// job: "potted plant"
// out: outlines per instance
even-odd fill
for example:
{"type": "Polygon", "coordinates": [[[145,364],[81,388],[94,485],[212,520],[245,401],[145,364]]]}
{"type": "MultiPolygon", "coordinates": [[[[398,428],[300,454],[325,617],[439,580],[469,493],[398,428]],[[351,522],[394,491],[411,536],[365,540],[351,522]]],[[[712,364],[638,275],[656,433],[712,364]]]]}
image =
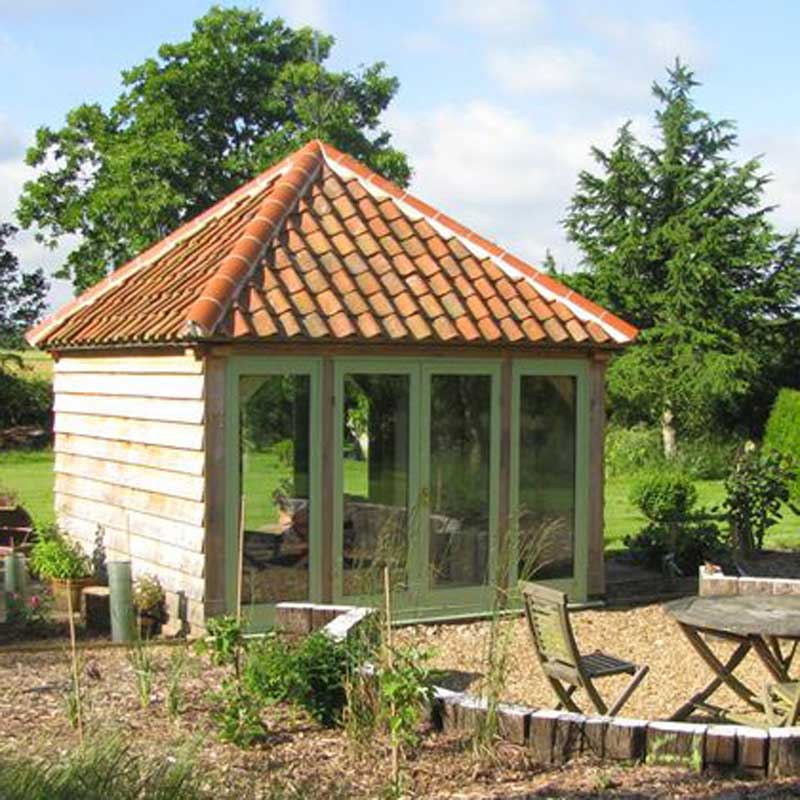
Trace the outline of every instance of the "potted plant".
{"type": "Polygon", "coordinates": [[[133,584],[133,604],[138,616],[140,632],[143,638],[148,638],[159,631],[161,625],[166,621],[165,600],[164,592],[157,577],[145,574],[138,577],[133,584]]]}
{"type": "Polygon", "coordinates": [[[32,529],[32,521],[30,516],[20,504],[16,492],[0,485],[0,547],[25,551],[30,549],[27,541],[32,529]]]}
{"type": "Polygon", "coordinates": [[[55,608],[61,611],[68,610],[70,600],[72,609],[75,613],[80,607],[80,598],[83,588],[94,583],[91,560],[77,543],[68,539],[58,529],[50,529],[39,532],[38,537],[31,551],[30,566],[39,577],[50,582],[55,608]]]}

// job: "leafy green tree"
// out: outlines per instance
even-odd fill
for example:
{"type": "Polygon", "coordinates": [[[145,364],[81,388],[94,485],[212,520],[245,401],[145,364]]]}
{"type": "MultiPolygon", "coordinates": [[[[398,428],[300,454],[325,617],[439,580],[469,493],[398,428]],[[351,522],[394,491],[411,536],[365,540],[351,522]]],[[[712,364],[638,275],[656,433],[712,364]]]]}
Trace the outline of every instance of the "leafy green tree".
{"type": "Polygon", "coordinates": [[[0,347],[9,348],[20,348],[24,344],[23,333],[41,317],[45,309],[48,284],[42,268],[28,272],[22,272],[16,255],[9,250],[8,242],[17,233],[17,229],[9,223],[0,223],[0,347]]]}
{"type": "Polygon", "coordinates": [[[160,46],[158,56],[122,73],[123,92],[107,112],[97,104],[84,104],[70,111],[61,130],[41,127],[26,162],[41,169],[39,176],[25,185],[17,213],[24,227],[36,225],[41,239],[52,245],[65,234],[80,234],[81,240],[56,275],[73,280],[76,290],[84,289],[186,220],[215,202],[245,181],[313,138],[321,138],[353,155],[390,179],[406,185],[411,173],[405,155],[390,146],[390,134],[380,128],[380,117],[398,89],[398,80],[386,74],[384,63],[375,63],[356,72],[333,72],[323,67],[335,40],[306,28],[292,30],[281,19],[266,20],[259,11],[214,7],[196,22],[189,40],[160,46]]]}
{"type": "Polygon", "coordinates": [[[675,455],[679,435],[705,429],[715,421],[741,413],[741,406],[775,365],[775,352],[788,352],[800,294],[800,258],[797,233],[785,236],[775,232],[762,197],[768,180],[756,158],[738,164],[732,157],[737,141],[733,122],[714,119],[696,106],[692,91],[698,84],[689,68],[676,62],[665,85],[654,84],[656,141],[652,144],[640,142],[626,123],[609,151],[592,149],[599,172],[582,171],[564,223],[569,237],[582,249],[584,272],[570,280],[597,300],[642,329],[638,344],[614,361],[609,372],[609,391],[615,409],[624,417],[661,422],[665,455],[675,455]]]}

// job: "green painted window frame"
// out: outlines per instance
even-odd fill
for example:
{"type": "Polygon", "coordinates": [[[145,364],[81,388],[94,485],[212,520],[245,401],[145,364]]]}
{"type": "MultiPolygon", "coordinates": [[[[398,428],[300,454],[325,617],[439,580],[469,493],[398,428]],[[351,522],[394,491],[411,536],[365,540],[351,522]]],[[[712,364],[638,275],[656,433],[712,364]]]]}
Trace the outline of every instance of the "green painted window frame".
{"type": "Polygon", "coordinates": [[[510,523],[509,527],[511,562],[509,571],[513,602],[519,604],[516,588],[518,579],[519,509],[521,380],[523,376],[567,376],[576,378],[575,522],[573,578],[546,581],[547,584],[566,592],[572,602],[585,602],[588,598],[588,568],[590,535],[589,526],[589,491],[590,485],[589,462],[589,417],[590,409],[588,364],[585,360],[551,359],[512,359],[510,494],[510,523]]]}
{"type": "MultiPolygon", "coordinates": [[[[239,520],[241,504],[241,491],[239,471],[240,451],[240,412],[239,381],[242,376],[308,375],[310,380],[309,437],[312,444],[310,450],[309,581],[309,602],[322,602],[322,546],[324,533],[322,529],[322,449],[313,443],[322,441],[322,359],[261,356],[239,356],[229,358],[226,371],[225,422],[225,462],[226,476],[225,543],[225,603],[228,613],[235,613],[239,558],[239,520]]],[[[251,627],[259,628],[271,625],[274,620],[274,605],[259,604],[243,608],[242,612],[251,627]]]]}

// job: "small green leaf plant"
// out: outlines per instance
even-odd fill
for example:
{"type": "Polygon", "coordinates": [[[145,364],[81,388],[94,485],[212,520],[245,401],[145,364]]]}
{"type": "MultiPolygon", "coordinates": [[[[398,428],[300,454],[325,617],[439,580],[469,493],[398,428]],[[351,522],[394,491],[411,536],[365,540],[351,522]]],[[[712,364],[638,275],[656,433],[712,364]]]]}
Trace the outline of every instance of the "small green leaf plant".
{"type": "Polygon", "coordinates": [[[220,739],[246,749],[265,737],[267,731],[261,716],[263,702],[243,678],[242,667],[246,652],[242,621],[230,614],[208,619],[209,638],[199,643],[198,650],[207,654],[214,665],[230,668],[230,673],[223,678],[219,690],[210,695],[215,707],[211,713],[220,739]]]}
{"type": "Polygon", "coordinates": [[[32,570],[41,578],[52,580],[75,580],[87,577],[92,574],[92,565],[91,560],[83,551],[79,544],[69,539],[56,528],[49,528],[38,532],[37,540],[32,549],[30,560],[32,570]]]}

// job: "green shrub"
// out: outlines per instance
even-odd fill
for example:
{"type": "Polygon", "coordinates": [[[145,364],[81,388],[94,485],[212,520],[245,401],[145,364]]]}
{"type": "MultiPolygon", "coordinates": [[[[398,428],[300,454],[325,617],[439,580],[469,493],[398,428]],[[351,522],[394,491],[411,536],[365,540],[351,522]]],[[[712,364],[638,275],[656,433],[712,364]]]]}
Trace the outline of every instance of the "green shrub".
{"type": "Polygon", "coordinates": [[[362,655],[361,645],[352,641],[338,642],[322,632],[315,632],[294,645],[280,636],[271,635],[249,648],[243,672],[243,679],[248,688],[266,704],[286,700],[307,710],[317,721],[326,726],[338,724],[346,701],[346,687],[349,674],[360,662],[362,655]]]}
{"type": "Polygon", "coordinates": [[[222,680],[220,690],[212,694],[214,705],[211,715],[216,725],[220,740],[234,744],[239,747],[247,748],[265,737],[267,730],[261,718],[262,704],[257,696],[252,692],[235,675],[229,675],[222,680]]]}
{"type": "Polygon", "coordinates": [[[685,439],[679,442],[679,451],[675,462],[675,466],[694,480],[722,479],[727,475],[735,458],[737,450],[742,444],[740,439],[732,435],[721,438],[716,435],[710,435],[703,437],[685,439]]]}
{"type": "Polygon", "coordinates": [[[655,468],[662,462],[660,433],[655,429],[641,425],[628,428],[611,424],[607,430],[605,440],[605,463],[607,474],[611,477],[624,476],[655,468]]]}
{"type": "Polygon", "coordinates": [[[763,548],[763,541],[767,529],[778,523],[782,517],[782,504],[789,500],[790,486],[796,479],[798,472],[793,458],[775,450],[761,450],[752,443],[742,449],[725,483],[726,497],[723,507],[730,521],[732,544],[736,549],[746,555],[763,548]]]}
{"type": "Polygon", "coordinates": [[[670,470],[646,476],[635,483],[631,491],[630,500],[650,520],[636,535],[625,537],[624,542],[634,559],[652,568],[656,568],[672,574],[693,574],[705,560],[717,560],[724,549],[724,541],[721,531],[713,521],[709,521],[706,511],[695,509],[697,491],[689,477],[681,472],[670,470]]]}
{"type": "MultiPolygon", "coordinates": [[[[763,442],[765,449],[775,450],[800,462],[800,391],[786,388],[780,391],[770,414],[766,427],[763,442]]],[[[790,498],[795,502],[800,502],[800,471],[790,485],[790,498]]]]}
{"type": "Polygon", "coordinates": [[[666,471],[651,474],[634,483],[629,496],[630,501],[651,521],[662,522],[675,520],[687,516],[697,501],[697,490],[689,477],[677,471],[666,471]]]}
{"type": "Polygon", "coordinates": [[[664,523],[650,522],[634,536],[625,536],[624,543],[635,560],[650,568],[660,570],[668,574],[687,575],[695,574],[699,566],[707,561],[718,561],[726,550],[724,537],[718,526],[712,522],[695,519],[676,526],[664,523]]]}
{"type": "Polygon", "coordinates": [[[0,368],[0,429],[21,425],[31,425],[49,429],[53,398],[52,384],[46,379],[14,373],[0,368]]]}
{"type": "Polygon", "coordinates": [[[682,471],[695,480],[724,478],[729,471],[740,442],[736,437],[710,434],[704,437],[680,438],[678,453],[673,462],[667,462],[664,457],[660,431],[655,428],[639,425],[627,428],[612,424],[607,429],[605,441],[605,466],[608,477],[620,477],[652,472],[663,469],[674,469],[682,471]]]}
{"type": "Polygon", "coordinates": [[[263,701],[268,704],[280,702],[287,699],[293,678],[294,662],[294,654],[286,637],[270,632],[262,639],[253,640],[249,645],[243,671],[243,680],[249,689],[263,701]]]}
{"type": "Polygon", "coordinates": [[[84,552],[78,543],[68,539],[54,527],[46,530],[38,532],[38,538],[32,549],[30,561],[32,570],[41,578],[63,580],[84,578],[92,574],[92,561],[84,552]]]}

